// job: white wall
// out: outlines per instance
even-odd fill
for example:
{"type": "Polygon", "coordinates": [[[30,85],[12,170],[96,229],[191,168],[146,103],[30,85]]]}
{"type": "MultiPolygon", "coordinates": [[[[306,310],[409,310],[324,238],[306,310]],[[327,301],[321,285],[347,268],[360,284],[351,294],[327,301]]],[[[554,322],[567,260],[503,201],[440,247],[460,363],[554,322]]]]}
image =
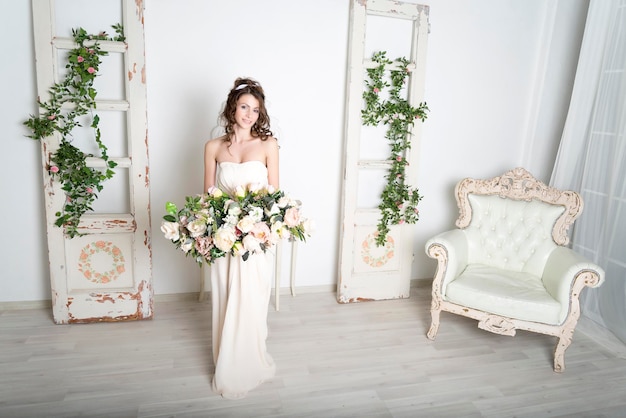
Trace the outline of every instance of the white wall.
{"type": "MultiPolygon", "coordinates": [[[[195,292],[198,288],[199,271],[195,264],[178,252],[162,237],[159,227],[166,200],[182,202],[185,195],[198,193],[202,187],[202,148],[216,126],[218,112],[235,77],[252,75],[264,84],[274,131],[281,144],[281,187],[303,200],[307,214],[317,222],[316,235],[299,248],[297,286],[329,286],[335,285],[339,231],[344,89],[346,62],[349,0],[321,0],[314,2],[287,0],[233,0],[227,1],[185,0],[146,0],[145,21],[147,67],[154,287],[157,294],[195,292]]],[[[457,212],[452,192],[454,185],[462,176],[491,177],[518,165],[526,165],[541,179],[548,180],[566,111],[588,0],[430,0],[421,2],[431,6],[425,97],[431,110],[424,127],[418,185],[423,196],[420,221],[416,228],[414,278],[432,277],[435,263],[424,255],[423,246],[428,237],[452,226],[457,212]]],[[[20,123],[36,110],[30,2],[11,2],[3,6],[0,34],[10,40],[1,71],[3,98],[0,115],[5,150],[0,156],[4,173],[0,176],[4,201],[0,208],[5,232],[1,256],[0,301],[32,301],[50,299],[49,291],[39,145],[23,136],[28,133],[20,123]]]]}

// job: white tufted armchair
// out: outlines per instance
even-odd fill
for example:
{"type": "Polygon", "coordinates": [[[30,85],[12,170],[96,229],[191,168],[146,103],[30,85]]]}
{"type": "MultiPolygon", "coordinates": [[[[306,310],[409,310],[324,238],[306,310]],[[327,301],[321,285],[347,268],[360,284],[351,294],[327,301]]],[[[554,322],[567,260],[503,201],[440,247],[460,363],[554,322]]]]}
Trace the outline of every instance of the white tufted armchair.
{"type": "Polygon", "coordinates": [[[433,341],[438,330],[441,310],[479,320],[478,327],[497,334],[513,336],[518,329],[556,336],[558,340],[554,356],[554,370],[561,373],[564,369],[564,354],[571,342],[580,313],[579,296],[585,286],[596,287],[604,281],[604,271],[567,247],[569,227],[582,212],[583,203],[579,194],[572,191],[561,191],[545,185],[521,167],[489,180],[464,179],[457,184],[455,192],[460,213],[456,223],[458,228],[435,236],[426,242],[426,253],[439,261],[432,286],[431,325],[427,335],[433,341]]]}

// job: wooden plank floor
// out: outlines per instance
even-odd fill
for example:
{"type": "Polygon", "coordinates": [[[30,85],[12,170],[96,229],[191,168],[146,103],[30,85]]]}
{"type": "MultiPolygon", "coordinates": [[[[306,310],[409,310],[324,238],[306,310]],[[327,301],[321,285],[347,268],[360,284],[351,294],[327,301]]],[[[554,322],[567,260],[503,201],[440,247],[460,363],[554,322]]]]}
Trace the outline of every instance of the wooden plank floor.
{"type": "Polygon", "coordinates": [[[520,331],[516,337],[499,336],[477,329],[475,321],[444,313],[437,341],[431,342],[425,336],[429,323],[430,288],[424,285],[413,288],[409,299],[338,305],[332,292],[309,293],[281,297],[281,312],[270,309],[268,347],[278,366],[277,376],[238,401],[222,399],[211,392],[210,383],[213,368],[210,351],[210,302],[180,301],[156,302],[154,320],[134,322],[81,325],[53,325],[49,309],[9,310],[0,312],[0,417],[399,417],[626,417],[626,359],[578,331],[566,355],[566,370],[562,375],[552,372],[552,353],[556,339],[520,331]]]}

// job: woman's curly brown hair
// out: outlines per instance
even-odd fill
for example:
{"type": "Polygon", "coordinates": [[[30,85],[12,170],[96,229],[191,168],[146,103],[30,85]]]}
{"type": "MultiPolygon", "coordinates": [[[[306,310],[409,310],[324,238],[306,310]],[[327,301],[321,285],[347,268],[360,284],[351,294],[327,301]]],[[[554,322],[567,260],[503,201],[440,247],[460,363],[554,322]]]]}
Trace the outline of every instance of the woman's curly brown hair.
{"type": "Polygon", "coordinates": [[[269,137],[274,136],[270,129],[270,120],[265,105],[265,97],[263,89],[257,81],[249,78],[236,78],[233,88],[229,92],[226,104],[222,113],[220,116],[225,129],[226,136],[225,141],[230,142],[234,133],[233,126],[236,124],[235,117],[237,102],[240,97],[245,94],[250,94],[258,100],[259,104],[259,115],[258,119],[251,129],[251,133],[253,137],[258,137],[264,141],[269,137]]]}

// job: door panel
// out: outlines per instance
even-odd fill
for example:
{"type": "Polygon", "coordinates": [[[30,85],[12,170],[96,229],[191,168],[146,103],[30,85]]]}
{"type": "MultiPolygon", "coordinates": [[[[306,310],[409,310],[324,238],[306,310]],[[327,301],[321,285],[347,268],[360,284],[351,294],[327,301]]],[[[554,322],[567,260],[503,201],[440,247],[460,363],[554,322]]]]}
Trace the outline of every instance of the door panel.
{"type": "MultiPolygon", "coordinates": [[[[413,258],[412,235],[413,225],[391,226],[385,245],[379,247],[374,243],[380,214],[378,208],[382,191],[386,183],[385,176],[389,168],[389,151],[384,127],[363,127],[361,120],[362,98],[366,69],[377,65],[367,58],[375,51],[386,51],[389,58],[406,57],[411,61],[408,87],[406,92],[409,103],[414,107],[423,101],[426,48],[428,32],[428,6],[385,0],[353,0],[351,4],[350,17],[348,81],[346,103],[345,150],[342,204],[342,221],[337,299],[341,303],[409,297],[411,266],[413,258]],[[393,37],[394,42],[383,42],[393,37]],[[385,37],[375,36],[383,32],[385,37]]],[[[415,124],[412,129],[412,146],[405,156],[409,163],[405,175],[411,184],[416,181],[419,156],[420,124],[415,124]]]]}
{"type": "MultiPolygon", "coordinates": [[[[63,78],[68,51],[74,47],[71,30],[82,26],[88,33],[115,32],[110,26],[122,23],[126,42],[99,41],[100,47],[110,53],[103,58],[94,87],[97,91],[95,114],[99,116],[102,140],[108,148],[108,155],[118,164],[113,178],[105,182],[91,213],[83,215],[79,228],[80,236],[68,238],[62,228],[55,226],[56,213],[62,209],[66,198],[60,184],[49,172],[51,157],[58,148],[60,139],[56,134],[42,140],[42,169],[44,185],[53,313],[55,323],[118,321],[152,318],[153,310],[149,193],[149,178],[143,18],[143,3],[139,1],[119,0],[82,1],[72,0],[32,0],[38,93],[43,102],[47,101],[49,88],[63,78]]],[[[105,168],[93,138],[93,131],[84,127],[73,131],[73,145],[94,156],[87,159],[88,167],[105,168]]],[[[82,125],[88,127],[91,123],[88,117],[82,125]]]]}

